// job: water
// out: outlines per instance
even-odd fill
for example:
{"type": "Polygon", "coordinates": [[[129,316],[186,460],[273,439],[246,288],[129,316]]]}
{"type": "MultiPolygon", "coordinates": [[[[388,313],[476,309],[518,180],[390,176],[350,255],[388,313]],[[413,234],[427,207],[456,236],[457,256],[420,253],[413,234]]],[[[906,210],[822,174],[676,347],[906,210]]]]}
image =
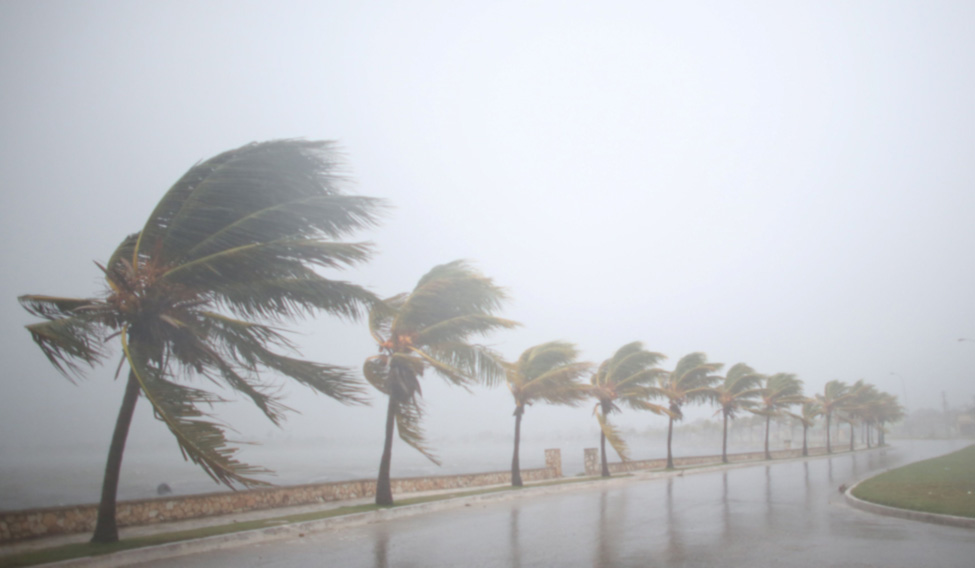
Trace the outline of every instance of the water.
{"type": "MultiPolygon", "coordinates": [[[[9,510],[93,503],[98,502],[107,448],[99,444],[66,446],[37,449],[3,448],[0,461],[0,510],[9,510]]],[[[276,475],[260,477],[278,486],[375,478],[382,449],[380,440],[320,439],[281,440],[243,448],[239,458],[246,463],[264,466],[275,471],[276,475]]],[[[197,466],[184,461],[174,441],[146,446],[132,445],[126,449],[118,494],[120,500],[130,500],[157,497],[157,486],[165,482],[176,496],[228,490],[214,482],[197,466]]],[[[510,470],[513,439],[498,435],[477,435],[453,439],[447,438],[431,440],[431,445],[443,463],[439,467],[398,440],[393,448],[392,477],[412,477],[510,470]]],[[[520,458],[522,469],[544,467],[544,449],[561,448],[564,476],[571,477],[584,472],[584,448],[598,447],[598,432],[582,435],[522,439],[520,458]]],[[[660,435],[628,435],[633,460],[666,457],[666,440],[660,435]]],[[[720,440],[674,436],[674,456],[711,455],[720,453],[720,440]]],[[[729,452],[761,450],[761,442],[729,444],[729,452]]],[[[619,459],[611,452],[611,462],[619,459]]]]}

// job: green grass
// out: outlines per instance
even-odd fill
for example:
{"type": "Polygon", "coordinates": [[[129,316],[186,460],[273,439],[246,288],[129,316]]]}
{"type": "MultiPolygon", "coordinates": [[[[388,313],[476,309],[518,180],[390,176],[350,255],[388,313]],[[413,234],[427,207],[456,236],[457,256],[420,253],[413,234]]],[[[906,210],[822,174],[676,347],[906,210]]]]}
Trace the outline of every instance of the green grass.
{"type": "Polygon", "coordinates": [[[947,455],[908,465],[874,477],[858,485],[853,492],[854,496],[865,501],[898,508],[965,517],[975,518],[975,445],[947,455]]]}
{"type": "MultiPolygon", "coordinates": [[[[78,543],[6,556],[0,556],[0,568],[14,568],[48,563],[77,558],[103,555],[121,551],[252,530],[318,520],[384,509],[470,496],[521,490],[510,486],[484,489],[403,499],[399,499],[394,506],[383,507],[373,504],[339,507],[334,509],[228,524],[126,539],[108,544],[78,543]]],[[[549,486],[592,481],[591,477],[579,479],[563,479],[531,485],[529,487],[549,486]]]]}

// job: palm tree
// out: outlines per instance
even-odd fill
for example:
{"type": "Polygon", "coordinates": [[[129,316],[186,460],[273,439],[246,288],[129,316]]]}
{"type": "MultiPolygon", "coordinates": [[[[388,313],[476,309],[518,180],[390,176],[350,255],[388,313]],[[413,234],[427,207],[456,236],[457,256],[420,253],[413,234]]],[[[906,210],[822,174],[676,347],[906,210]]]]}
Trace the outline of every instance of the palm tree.
{"type": "Polygon", "coordinates": [[[769,440],[771,420],[772,416],[779,416],[790,406],[801,403],[804,399],[802,395],[802,381],[796,378],[794,374],[784,373],[777,373],[767,377],[762,393],[759,409],[752,411],[766,418],[765,439],[764,448],[766,460],[772,460],[769,448],[769,440]]]}
{"type": "Polygon", "coordinates": [[[815,419],[822,414],[822,408],[818,402],[814,399],[806,399],[802,401],[801,412],[798,414],[790,413],[791,416],[800,422],[803,427],[803,439],[802,456],[808,456],[808,450],[807,437],[808,429],[815,424],[815,419]]]}
{"type": "Polygon", "coordinates": [[[430,368],[451,384],[467,387],[481,381],[491,386],[502,378],[504,371],[499,356],[487,347],[469,343],[469,337],[498,329],[516,327],[516,323],[493,315],[507,297],[504,291],[463,261],[456,261],[435,267],[422,277],[412,292],[399,294],[374,305],[369,316],[370,331],[381,352],[366,359],[363,368],[364,376],[378,390],[388,396],[385,442],[377,480],[376,504],[393,505],[390,477],[391,457],[394,432],[398,429],[400,438],[439,466],[439,461],[426,447],[420,423],[422,416],[420,377],[430,368]]]}
{"type": "MultiPolygon", "coordinates": [[[[847,407],[850,415],[860,420],[861,424],[863,425],[867,448],[871,448],[871,442],[870,429],[874,421],[873,415],[875,407],[880,401],[881,394],[874,385],[866,383],[861,379],[855,383],[851,388],[854,394],[847,407]]],[[[851,442],[851,452],[853,447],[851,442]]]]}
{"type": "Polygon", "coordinates": [[[849,451],[854,451],[855,447],[855,430],[856,424],[861,418],[861,414],[865,404],[872,394],[871,389],[873,389],[872,385],[868,385],[863,379],[859,379],[848,387],[847,395],[838,408],[839,412],[838,416],[840,421],[847,423],[850,427],[850,436],[849,451]]]}
{"type": "Polygon", "coordinates": [[[653,391],[655,395],[669,400],[668,417],[667,460],[666,469],[674,469],[672,453],[672,438],[674,422],[683,419],[682,407],[689,402],[698,402],[716,398],[716,392],[714,386],[721,378],[712,374],[720,370],[723,365],[719,363],[708,363],[705,353],[695,352],[684,356],[678,362],[674,370],[663,376],[653,391]]]}
{"type": "Polygon", "coordinates": [[[882,393],[874,415],[877,423],[878,435],[878,446],[886,446],[885,437],[886,430],[885,425],[889,422],[895,422],[905,417],[904,408],[897,401],[896,397],[887,393],[882,393]]]}
{"type": "Polygon", "coordinates": [[[516,362],[505,365],[506,379],[515,401],[515,430],[514,451],[512,461],[512,486],[522,486],[519,455],[521,422],[526,407],[537,401],[575,406],[587,396],[586,388],[579,381],[582,375],[590,371],[592,364],[587,362],[577,362],[578,352],[573,344],[561,341],[554,341],[532,347],[524,351],[516,362]]]}
{"type": "Polygon", "coordinates": [[[826,446],[828,454],[832,453],[831,445],[830,432],[831,423],[834,413],[844,405],[852,396],[848,385],[838,380],[833,380],[826,383],[823,394],[816,394],[816,398],[821,408],[822,414],[825,416],[826,446]]]}
{"type": "Polygon", "coordinates": [[[118,541],[115,507],[119,471],[129,426],[140,393],[176,438],[184,457],[199,465],[213,479],[230,487],[265,485],[250,475],[267,471],[239,462],[224,435],[224,426],[200,408],[222,400],[214,393],[177,382],[179,376],[196,376],[224,384],[250,398],[274,424],[279,423],[286,409],[259,376],[264,370],[282,374],[344,403],[363,402],[361,387],[349,369],[301,360],[274,352],[274,348],[294,349],[277,325],[318,310],[353,319],[376,298],[360,286],[324,278],[311,267],[342,268],[368,259],[370,245],[335,241],[357,230],[374,224],[380,200],[343,194],[336,155],[330,142],[283,140],[247,145],[194,165],[163,197],[140,232],[125,239],[102,268],[109,288],[102,297],[80,299],[30,295],[19,297],[26,310],[48,321],[27,326],[34,340],[57,369],[71,379],[80,375],[82,363],[93,367],[107,357],[106,342],[118,336],[129,374],[108,457],[93,543],[118,541]]]}
{"type": "Polygon", "coordinates": [[[719,411],[723,417],[722,463],[728,463],[727,454],[728,420],[734,418],[740,410],[753,408],[756,403],[755,398],[761,395],[761,385],[764,378],[745,363],[738,363],[730,368],[724,380],[714,387],[715,399],[719,406],[719,411]]]}
{"type": "Polygon", "coordinates": [[[620,404],[624,404],[633,408],[663,414],[667,412],[663,407],[649,402],[648,398],[652,397],[651,387],[666,371],[654,367],[662,360],[666,359],[664,355],[646,350],[641,342],[632,342],[621,347],[611,358],[604,361],[590,379],[589,393],[598,401],[594,410],[600,425],[601,473],[603,477],[610,477],[605,446],[607,439],[623,461],[628,460],[628,449],[618,430],[608,421],[609,414],[621,411],[620,404]]]}

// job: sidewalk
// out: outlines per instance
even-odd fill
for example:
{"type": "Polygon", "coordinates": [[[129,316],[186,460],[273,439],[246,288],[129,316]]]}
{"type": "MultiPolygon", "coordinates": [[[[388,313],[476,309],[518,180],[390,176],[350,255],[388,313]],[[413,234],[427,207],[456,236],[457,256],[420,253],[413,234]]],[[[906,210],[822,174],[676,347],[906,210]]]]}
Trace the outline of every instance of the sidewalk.
{"type": "MultiPolygon", "coordinates": [[[[308,513],[319,513],[346,507],[374,504],[373,497],[242,513],[120,529],[120,539],[169,534],[198,529],[227,526],[250,521],[269,520],[269,526],[224,534],[120,551],[98,556],[85,557],[51,563],[45,566],[72,567],[107,567],[122,566],[246,544],[301,537],[309,533],[362,525],[438,511],[463,507],[482,502],[491,502],[572,491],[597,485],[603,487],[728,468],[751,467],[756,463],[743,462],[734,464],[707,466],[685,470],[636,472],[609,478],[593,477],[565,478],[554,483],[550,481],[528,483],[522,488],[513,490],[509,484],[477,487],[469,491],[447,490],[411,493],[397,496],[398,502],[408,502],[418,499],[443,495],[443,499],[292,523],[285,521],[273,522],[274,519],[308,513]]],[[[87,542],[90,537],[88,533],[44,538],[4,546],[0,551],[0,566],[5,566],[5,558],[22,553],[55,548],[65,545],[87,542]]]]}
{"type": "MultiPolygon", "coordinates": [[[[88,566],[123,566],[152,560],[265,541],[302,537],[308,533],[374,523],[390,519],[467,506],[473,503],[521,498],[531,495],[540,495],[573,491],[598,485],[602,487],[720,470],[753,467],[762,462],[745,461],[728,464],[713,464],[669,471],[653,470],[637,471],[609,478],[582,477],[526,483],[522,489],[511,489],[509,484],[482,486],[468,490],[453,489],[411,493],[395,496],[399,503],[443,495],[444,499],[340,515],[307,521],[291,522],[280,518],[333,511],[340,508],[373,505],[374,498],[370,497],[240,513],[133,527],[120,528],[120,540],[167,534],[267,520],[266,526],[126,550],[99,556],[80,558],[53,563],[47,566],[77,567],[88,566]]],[[[42,538],[3,546],[0,550],[0,566],[6,566],[5,559],[13,555],[88,542],[90,533],[42,538]]],[[[819,455],[775,460],[776,463],[817,459],[827,456],[819,455]]]]}

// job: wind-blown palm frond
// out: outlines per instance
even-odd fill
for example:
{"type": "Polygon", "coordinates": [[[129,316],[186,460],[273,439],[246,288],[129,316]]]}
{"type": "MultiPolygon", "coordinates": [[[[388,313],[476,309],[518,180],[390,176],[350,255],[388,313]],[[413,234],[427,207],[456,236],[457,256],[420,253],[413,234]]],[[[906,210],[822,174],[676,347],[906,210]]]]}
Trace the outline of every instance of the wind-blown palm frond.
{"type": "Polygon", "coordinates": [[[98,312],[93,310],[87,312],[81,311],[72,316],[72,309],[80,310],[90,306],[98,308],[99,304],[81,300],[66,302],[61,299],[48,301],[47,297],[37,296],[22,296],[18,299],[30,312],[49,320],[26,326],[32,338],[52,364],[67,378],[73,382],[84,374],[80,363],[92,367],[102,362],[108,353],[103,345],[108,329],[98,312]]]}
{"type": "Polygon", "coordinates": [[[517,487],[522,485],[519,456],[521,423],[525,408],[537,401],[574,406],[589,396],[589,391],[580,379],[591,370],[591,362],[577,362],[578,351],[573,344],[562,341],[552,341],[527,348],[515,362],[504,365],[505,378],[515,401],[515,439],[512,463],[512,484],[517,487]]]}
{"type": "Polygon", "coordinates": [[[471,343],[470,337],[501,329],[516,327],[517,323],[493,315],[506,298],[505,291],[461,260],[434,267],[420,279],[413,291],[373,304],[369,316],[370,333],[378,344],[380,353],[365,360],[363,373],[369,383],[389,397],[386,437],[377,485],[377,504],[392,504],[389,474],[393,432],[398,427],[400,438],[438,464],[427,447],[420,426],[422,411],[417,397],[422,395],[419,379],[429,368],[449,383],[466,387],[479,383],[493,385],[504,375],[504,366],[498,354],[488,347],[471,343]]]}
{"type": "Polygon", "coordinates": [[[722,368],[722,363],[709,363],[705,354],[700,352],[695,352],[684,356],[678,362],[674,370],[661,378],[656,386],[651,387],[657,396],[668,399],[669,409],[667,448],[667,469],[673,469],[672,445],[673,429],[674,422],[683,419],[682,407],[687,403],[713,399],[718,395],[714,386],[721,378],[713,374],[722,368]]]}
{"type": "Polygon", "coordinates": [[[772,417],[781,416],[790,406],[803,403],[806,399],[802,393],[803,383],[794,374],[786,373],[776,373],[767,377],[762,392],[760,405],[750,411],[766,418],[765,451],[765,459],[771,459],[771,454],[769,448],[769,436],[772,417]]]}
{"type": "Polygon", "coordinates": [[[764,376],[756,372],[749,366],[743,363],[739,363],[730,367],[724,381],[715,387],[716,396],[715,401],[720,406],[719,411],[725,414],[730,418],[735,418],[739,410],[751,408],[756,404],[756,399],[761,395],[764,376]]]}
{"type": "Polygon", "coordinates": [[[714,400],[719,407],[716,413],[722,415],[723,428],[722,447],[722,462],[728,463],[727,453],[728,421],[736,418],[738,411],[754,409],[758,403],[757,399],[761,394],[764,377],[756,372],[749,365],[742,363],[737,363],[729,369],[723,381],[714,387],[714,400]]]}
{"type": "Polygon", "coordinates": [[[423,414],[422,403],[419,398],[415,397],[407,401],[396,402],[396,425],[401,439],[436,465],[441,465],[441,461],[426,444],[424,430],[421,425],[423,414]]]}
{"type": "MultiPolygon", "coordinates": [[[[276,424],[287,409],[277,398],[277,388],[261,380],[261,374],[272,371],[345,403],[364,403],[362,387],[349,369],[301,360],[278,350],[294,351],[292,343],[271,326],[320,311],[354,320],[377,301],[373,294],[351,283],[328,279],[314,269],[342,269],[367,260],[373,247],[367,243],[334,242],[338,238],[374,224],[384,205],[380,200],[344,194],[340,159],[329,142],[281,140],[244,146],[194,165],[162,198],[141,231],[125,238],[102,268],[109,288],[104,298],[80,299],[22,295],[20,301],[29,312],[48,321],[27,326],[33,338],[57,369],[71,378],[104,359],[106,341],[121,335],[131,372],[116,432],[125,432],[140,390],[177,438],[184,454],[220,483],[252,485],[258,482],[248,476],[261,470],[237,462],[223,435],[223,427],[198,408],[217,400],[205,391],[176,383],[177,377],[199,377],[228,386],[252,401],[276,424]]],[[[106,482],[95,541],[117,540],[114,519],[114,485],[106,482]]],[[[125,435],[113,442],[107,470],[118,471],[125,435]]]]}
{"type": "Polygon", "coordinates": [[[854,396],[854,393],[850,392],[849,386],[838,380],[831,380],[825,384],[823,394],[816,394],[816,399],[821,406],[826,420],[825,428],[826,434],[827,454],[832,452],[831,446],[830,429],[832,418],[837,411],[841,410],[848,400],[854,396]]]}
{"type": "Polygon", "coordinates": [[[377,199],[344,195],[340,186],[347,180],[341,169],[343,165],[331,141],[278,140],[252,144],[221,154],[194,166],[169,190],[146,222],[134,251],[138,257],[152,255],[167,265],[186,263],[221,250],[228,250],[253,243],[265,243],[300,237],[313,240],[338,238],[375,224],[375,214],[381,204],[377,199]]]}
{"type": "Polygon", "coordinates": [[[596,414],[602,434],[617,453],[622,461],[627,461],[630,459],[628,446],[621,436],[619,429],[610,423],[608,417],[604,416],[597,411],[596,414]]]}
{"type": "Polygon", "coordinates": [[[665,409],[648,401],[656,396],[653,386],[664,371],[653,368],[666,357],[664,355],[646,350],[641,342],[633,342],[620,347],[610,359],[603,361],[590,379],[589,394],[598,401],[596,414],[600,422],[601,432],[600,450],[602,465],[602,476],[609,477],[609,471],[604,442],[608,439],[622,459],[628,459],[625,445],[616,447],[623,442],[618,433],[608,426],[607,418],[610,413],[619,411],[619,404],[625,404],[632,408],[659,413],[667,413],[665,409]],[[610,435],[618,439],[615,444],[610,435]]]}
{"type": "MultiPolygon", "coordinates": [[[[480,345],[472,345],[458,341],[445,341],[428,345],[425,354],[429,357],[428,361],[433,369],[456,384],[469,384],[475,376],[478,382],[490,387],[495,386],[504,376],[504,369],[500,355],[490,348],[480,345]]],[[[513,327],[513,323],[506,320],[504,324],[498,327],[508,328],[513,327]]]]}
{"type": "Polygon", "coordinates": [[[138,344],[128,344],[123,333],[123,349],[130,366],[132,374],[140,384],[142,391],[152,406],[157,418],[163,421],[174,435],[185,458],[198,465],[214,480],[231,486],[236,483],[246,486],[259,486],[267,483],[247,476],[267,472],[263,469],[244,464],[235,459],[236,448],[229,447],[224,434],[224,427],[199,409],[201,404],[212,405],[224,400],[206,391],[180,385],[165,379],[165,373],[151,362],[151,357],[144,355],[138,344]]]}

